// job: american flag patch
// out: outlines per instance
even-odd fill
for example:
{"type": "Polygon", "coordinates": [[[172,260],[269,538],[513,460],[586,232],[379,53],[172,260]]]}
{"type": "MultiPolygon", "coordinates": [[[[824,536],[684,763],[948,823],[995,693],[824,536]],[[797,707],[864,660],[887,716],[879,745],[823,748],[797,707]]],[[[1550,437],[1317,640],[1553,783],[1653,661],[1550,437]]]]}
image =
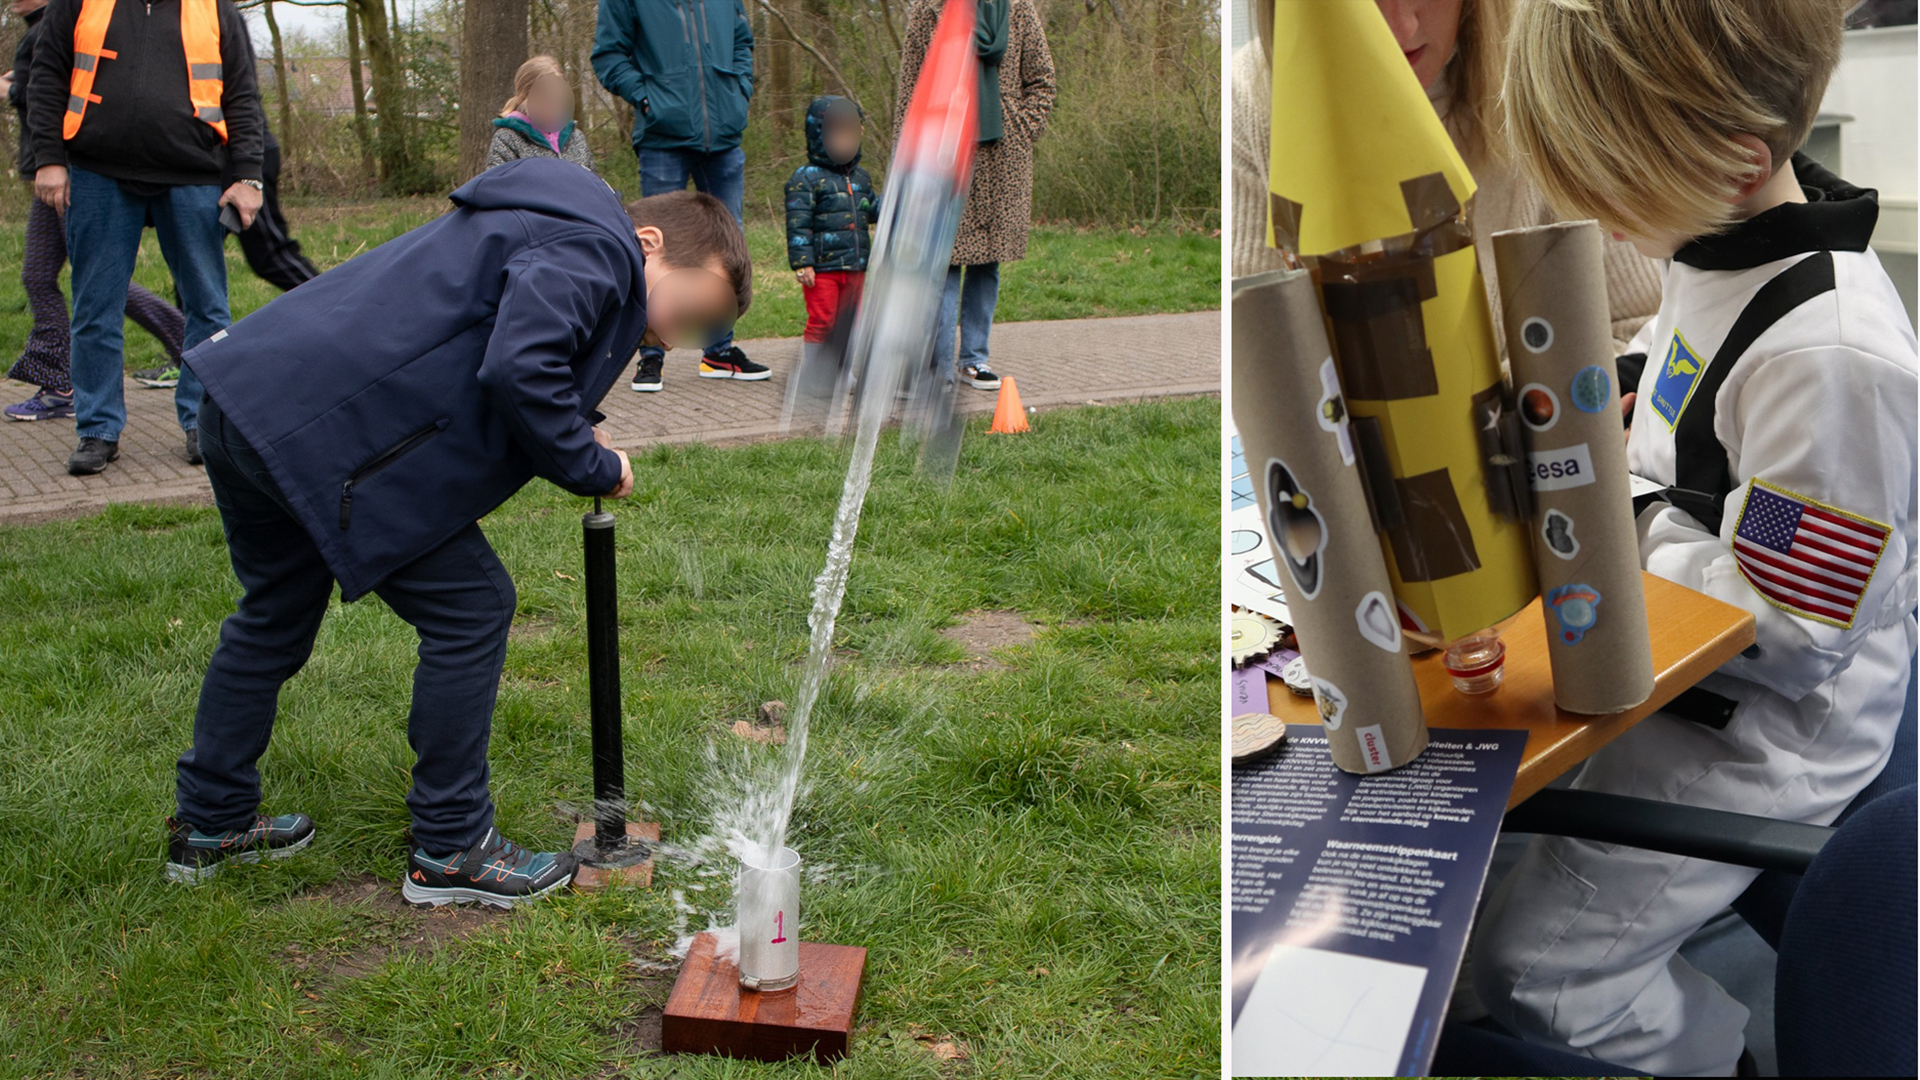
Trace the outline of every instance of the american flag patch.
{"type": "Polygon", "coordinates": [[[1734,552],[1740,569],[1752,587],[1775,606],[1810,620],[1850,629],[1889,536],[1889,526],[1832,508],[1756,478],[1743,504],[1733,539],[1734,552]]]}

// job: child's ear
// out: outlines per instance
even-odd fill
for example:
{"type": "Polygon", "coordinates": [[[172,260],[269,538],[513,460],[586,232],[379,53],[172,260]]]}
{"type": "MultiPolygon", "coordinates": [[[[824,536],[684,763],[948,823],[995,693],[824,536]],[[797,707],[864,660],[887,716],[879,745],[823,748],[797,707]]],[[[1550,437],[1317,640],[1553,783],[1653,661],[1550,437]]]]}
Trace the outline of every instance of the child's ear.
{"type": "Polygon", "coordinates": [[[1772,178],[1775,166],[1772,154],[1766,143],[1756,136],[1749,134],[1733,135],[1733,141],[1747,151],[1756,171],[1738,183],[1735,202],[1743,202],[1752,196],[1772,178]]]}
{"type": "Polygon", "coordinates": [[[641,247],[644,257],[650,260],[659,257],[662,248],[664,236],[661,230],[655,226],[643,226],[636,228],[636,235],[641,247]]]}

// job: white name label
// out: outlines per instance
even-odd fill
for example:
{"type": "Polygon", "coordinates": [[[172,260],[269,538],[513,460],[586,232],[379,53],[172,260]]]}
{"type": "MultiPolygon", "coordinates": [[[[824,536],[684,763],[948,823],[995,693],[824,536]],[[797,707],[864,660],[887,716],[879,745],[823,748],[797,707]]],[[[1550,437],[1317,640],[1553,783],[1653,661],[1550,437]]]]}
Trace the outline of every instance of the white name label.
{"type": "Polygon", "coordinates": [[[1363,763],[1368,773],[1384,771],[1393,767],[1393,763],[1388,752],[1382,727],[1378,725],[1356,727],[1356,735],[1363,753],[1363,763]]]}
{"type": "Polygon", "coordinates": [[[1537,491],[1551,491],[1583,486],[1593,483],[1595,478],[1588,444],[1583,443],[1562,449],[1529,453],[1529,471],[1533,489],[1537,491]]]}

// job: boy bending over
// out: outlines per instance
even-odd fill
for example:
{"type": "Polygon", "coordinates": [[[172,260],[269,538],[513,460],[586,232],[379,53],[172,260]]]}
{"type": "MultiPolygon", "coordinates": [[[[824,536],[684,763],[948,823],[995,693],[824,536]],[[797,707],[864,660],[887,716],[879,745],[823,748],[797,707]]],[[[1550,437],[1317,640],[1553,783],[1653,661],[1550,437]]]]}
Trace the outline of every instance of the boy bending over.
{"type": "Polygon", "coordinates": [[[420,637],[407,739],[416,756],[408,802],[413,842],[403,895],[414,903],[483,902],[506,907],[567,885],[576,867],[571,853],[530,852],[499,836],[488,791],[487,741],[517,594],[477,522],[537,475],[576,495],[627,496],[633,484],[629,459],[594,428],[599,404],[638,345],[699,339],[747,309],[751,266],[741,231],[721,202],[683,191],[623,205],[605,182],[571,162],[546,157],[497,166],[453,193],[454,210],[286,294],[185,355],[206,388],[201,445],[243,597],[223,626],[202,686],[191,748],[180,757],[166,875],[199,882],[227,861],[286,856],[311,842],[315,826],[304,814],[263,815],[257,762],[271,736],[279,688],[306,663],[336,581],[346,602],[376,592],[420,637]]]}

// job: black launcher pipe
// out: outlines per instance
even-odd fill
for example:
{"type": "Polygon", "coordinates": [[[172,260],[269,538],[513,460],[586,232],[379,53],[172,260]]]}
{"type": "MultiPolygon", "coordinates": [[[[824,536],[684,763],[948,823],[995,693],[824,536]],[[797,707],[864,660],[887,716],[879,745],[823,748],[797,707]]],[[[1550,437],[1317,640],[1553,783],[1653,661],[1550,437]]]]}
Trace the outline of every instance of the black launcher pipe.
{"type": "Polygon", "coordinates": [[[614,514],[603,512],[597,497],[593,512],[583,517],[585,576],[595,827],[594,845],[600,852],[612,853],[626,844],[627,805],[624,780],[616,591],[614,514]]]}

